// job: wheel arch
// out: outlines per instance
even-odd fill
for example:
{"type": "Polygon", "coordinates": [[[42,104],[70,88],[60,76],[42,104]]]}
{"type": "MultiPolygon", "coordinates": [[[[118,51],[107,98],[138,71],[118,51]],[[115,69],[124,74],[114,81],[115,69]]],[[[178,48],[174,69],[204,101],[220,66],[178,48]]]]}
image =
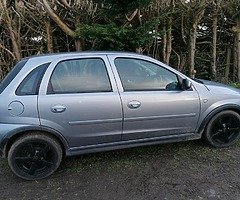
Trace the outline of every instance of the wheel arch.
{"type": "Polygon", "coordinates": [[[228,105],[223,105],[218,107],[213,110],[204,118],[199,127],[197,130],[197,133],[200,133],[201,135],[202,136],[206,127],[212,118],[214,116],[219,113],[223,111],[230,110],[234,111],[240,115],[240,105],[232,104],[226,104],[228,105]]]}
{"type": "Polygon", "coordinates": [[[69,148],[69,146],[67,140],[58,132],[50,128],[41,126],[39,127],[29,126],[31,127],[26,127],[23,129],[17,129],[8,134],[3,140],[2,144],[1,145],[3,150],[3,154],[2,157],[7,157],[11,146],[16,140],[24,135],[28,134],[32,132],[40,132],[57,140],[59,143],[62,149],[63,155],[64,156],[66,155],[69,148]]]}

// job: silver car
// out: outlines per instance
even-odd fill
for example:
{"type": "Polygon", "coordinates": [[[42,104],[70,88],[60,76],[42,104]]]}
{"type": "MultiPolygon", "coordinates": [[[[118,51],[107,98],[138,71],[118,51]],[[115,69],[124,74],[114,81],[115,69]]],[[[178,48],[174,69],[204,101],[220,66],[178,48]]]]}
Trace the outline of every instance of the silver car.
{"type": "Polygon", "coordinates": [[[172,68],[150,57],[132,53],[106,52],[85,52],[81,53],[67,53],[36,56],[23,59],[19,62],[2,82],[0,86],[0,155],[8,159],[9,166],[16,175],[27,180],[35,180],[47,177],[57,169],[63,157],[87,153],[139,146],[204,138],[208,143],[215,147],[227,147],[236,142],[240,136],[240,90],[235,89],[218,83],[201,80],[193,80],[172,68]]]}

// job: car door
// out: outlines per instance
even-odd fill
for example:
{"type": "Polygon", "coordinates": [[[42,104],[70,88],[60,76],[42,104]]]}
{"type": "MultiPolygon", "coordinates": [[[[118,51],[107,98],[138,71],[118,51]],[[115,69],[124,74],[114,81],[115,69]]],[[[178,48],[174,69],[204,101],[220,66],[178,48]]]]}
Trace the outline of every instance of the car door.
{"type": "Polygon", "coordinates": [[[112,55],[109,58],[110,62],[114,69],[115,76],[119,86],[120,94],[123,106],[124,119],[123,126],[123,140],[131,140],[138,139],[159,137],[179,134],[192,133],[195,131],[199,115],[200,104],[197,91],[193,88],[186,91],[182,90],[179,83],[179,76],[170,70],[163,67],[158,63],[154,63],[153,59],[152,61],[145,60],[138,56],[136,58],[126,57],[119,57],[112,55]]]}
{"type": "Polygon", "coordinates": [[[70,148],[89,145],[96,145],[106,143],[116,142],[121,140],[122,126],[122,109],[120,99],[108,61],[106,56],[100,55],[98,56],[88,56],[60,58],[53,61],[47,71],[40,89],[40,93],[38,98],[40,122],[42,126],[50,127],[61,133],[68,140],[70,148]]]}

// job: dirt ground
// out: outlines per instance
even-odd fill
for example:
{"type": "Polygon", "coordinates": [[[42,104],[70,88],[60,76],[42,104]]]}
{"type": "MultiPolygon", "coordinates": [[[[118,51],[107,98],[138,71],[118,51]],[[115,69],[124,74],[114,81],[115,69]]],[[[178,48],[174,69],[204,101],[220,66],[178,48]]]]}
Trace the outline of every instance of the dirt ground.
{"type": "Polygon", "coordinates": [[[240,199],[240,142],[233,147],[222,149],[215,149],[208,146],[199,141],[192,141],[188,142],[176,143],[107,152],[79,156],[65,159],[58,170],[50,177],[46,179],[38,181],[23,181],[12,174],[5,159],[0,159],[0,199],[74,199],[89,200],[106,199],[110,200],[115,199],[147,200],[156,199],[164,200],[187,199],[236,199],[240,199]]]}

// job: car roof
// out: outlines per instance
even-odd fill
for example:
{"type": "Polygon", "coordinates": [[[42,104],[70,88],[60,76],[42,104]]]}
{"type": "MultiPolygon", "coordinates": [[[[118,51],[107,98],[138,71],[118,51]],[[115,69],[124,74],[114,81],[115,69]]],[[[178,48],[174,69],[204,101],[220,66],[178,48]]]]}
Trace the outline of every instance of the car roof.
{"type": "Polygon", "coordinates": [[[142,55],[134,52],[112,51],[78,51],[76,52],[67,52],[53,53],[43,54],[35,55],[24,58],[25,59],[37,58],[52,57],[53,59],[55,58],[69,56],[87,55],[123,55],[142,55]]]}

